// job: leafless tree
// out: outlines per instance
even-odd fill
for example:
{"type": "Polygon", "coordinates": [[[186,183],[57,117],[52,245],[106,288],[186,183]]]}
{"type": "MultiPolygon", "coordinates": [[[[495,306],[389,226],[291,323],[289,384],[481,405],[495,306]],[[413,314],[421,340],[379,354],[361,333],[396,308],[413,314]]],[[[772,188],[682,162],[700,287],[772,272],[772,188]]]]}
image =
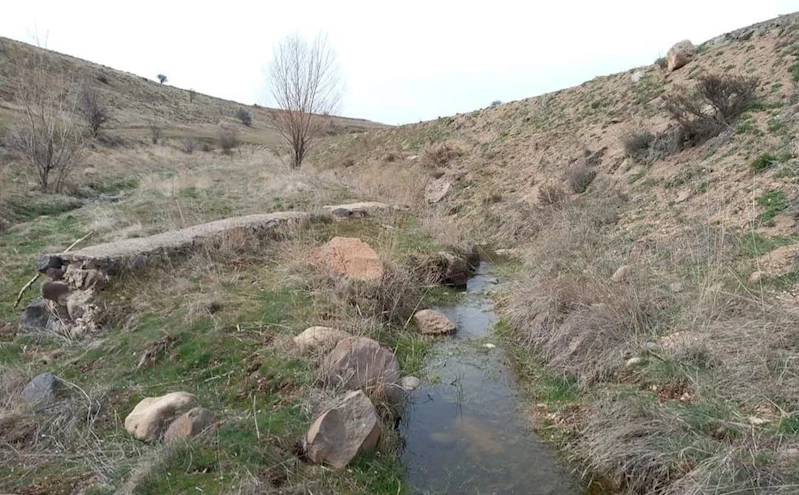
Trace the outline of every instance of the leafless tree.
{"type": "Polygon", "coordinates": [[[73,118],[78,105],[70,84],[60,80],[55,80],[46,73],[38,57],[26,61],[21,71],[22,76],[17,92],[17,98],[22,108],[22,115],[19,119],[17,128],[11,131],[6,138],[8,147],[19,155],[35,171],[39,189],[44,193],[61,192],[71,171],[80,158],[85,148],[85,136],[82,126],[73,118]]]}
{"type": "Polygon", "coordinates": [[[274,115],[276,128],[292,150],[292,165],[296,168],[300,167],[309,150],[315,141],[329,124],[330,119],[329,115],[336,110],[342,94],[342,86],[335,54],[329,45],[327,37],[320,34],[311,43],[298,35],[288,36],[275,46],[272,60],[267,74],[269,90],[273,101],[279,109],[274,115]]]}
{"type": "Polygon", "coordinates": [[[86,122],[92,137],[97,137],[101,128],[110,118],[109,112],[102,97],[96,89],[88,85],[84,85],[81,91],[78,104],[78,111],[86,122]]]}

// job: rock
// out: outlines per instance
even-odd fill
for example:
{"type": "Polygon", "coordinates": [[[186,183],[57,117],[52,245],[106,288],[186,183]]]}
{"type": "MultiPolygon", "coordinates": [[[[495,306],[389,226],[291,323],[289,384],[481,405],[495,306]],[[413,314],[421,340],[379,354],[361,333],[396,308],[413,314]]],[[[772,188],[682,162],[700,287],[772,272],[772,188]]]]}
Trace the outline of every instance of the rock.
{"type": "Polygon", "coordinates": [[[19,322],[19,331],[22,333],[30,333],[41,332],[49,330],[52,322],[55,318],[50,309],[46,301],[42,299],[38,299],[27,306],[19,322]]]}
{"type": "Polygon", "coordinates": [[[393,352],[380,346],[376,341],[365,337],[351,337],[340,340],[323,362],[320,371],[322,382],[329,386],[338,387],[350,390],[363,389],[367,391],[375,391],[379,393],[389,393],[396,385],[400,377],[400,366],[393,352]]]}
{"type": "Polygon", "coordinates": [[[324,206],[323,209],[331,214],[335,219],[354,218],[361,218],[384,212],[408,209],[400,206],[393,206],[389,204],[377,202],[359,202],[355,203],[329,206],[324,206]]]}
{"type": "Polygon", "coordinates": [[[11,223],[2,217],[0,217],[0,232],[7,230],[11,227],[11,223]]]}
{"type": "Polygon", "coordinates": [[[66,283],[58,281],[46,281],[41,284],[41,292],[43,298],[55,302],[61,306],[66,306],[67,298],[70,292],[69,286],[66,283]]]}
{"type": "Polygon", "coordinates": [[[494,252],[498,257],[513,260],[523,260],[523,250],[516,248],[507,248],[505,249],[498,249],[494,252]]]}
{"type": "Polygon", "coordinates": [[[684,190],[679,194],[675,200],[675,203],[679,204],[684,202],[688,200],[691,196],[693,192],[689,189],[685,189],[687,190],[684,190]]]}
{"type": "Polygon", "coordinates": [[[454,322],[453,322],[443,314],[437,311],[430,309],[426,309],[417,312],[413,318],[421,333],[431,335],[450,334],[455,332],[457,328],[454,322]]]}
{"type": "Polygon", "coordinates": [[[621,265],[616,271],[611,278],[611,281],[618,283],[627,281],[631,275],[632,269],[629,265],[621,265]]]}
{"type": "Polygon", "coordinates": [[[317,348],[330,350],[337,345],[339,341],[345,338],[352,337],[352,335],[342,330],[335,329],[321,326],[315,326],[307,329],[292,339],[302,350],[317,348]]]}
{"type": "Polygon", "coordinates": [[[63,259],[57,255],[51,254],[40,255],[37,261],[37,270],[41,273],[45,274],[48,269],[61,269],[63,265],[63,259]]]}
{"type": "Polygon", "coordinates": [[[757,284],[761,282],[765,276],[765,273],[761,271],[755,271],[749,276],[748,281],[751,284],[757,284]]]}
{"type": "Polygon", "coordinates": [[[438,283],[458,287],[462,287],[466,286],[468,279],[472,272],[466,258],[449,252],[442,251],[437,253],[430,263],[437,272],[438,283]]]}
{"type": "Polygon", "coordinates": [[[381,432],[381,426],[373,404],[363,392],[359,390],[350,392],[345,396],[339,405],[325,411],[315,419],[305,436],[305,453],[310,461],[319,464],[324,463],[338,469],[344,468],[358,453],[376,448],[381,432]]]}
{"type": "Polygon", "coordinates": [[[123,192],[115,195],[101,194],[96,198],[95,197],[95,202],[100,203],[114,203],[123,200],[126,196],[123,192]]]}
{"type": "Polygon", "coordinates": [[[344,208],[337,208],[331,211],[331,215],[336,218],[349,218],[351,214],[350,210],[348,210],[344,208]]]}
{"type": "Polygon", "coordinates": [[[370,281],[380,280],[383,274],[383,266],[376,252],[366,243],[357,238],[335,237],[326,244],[309,252],[309,259],[317,265],[331,272],[353,280],[370,281]]]}
{"type": "Polygon", "coordinates": [[[695,46],[688,40],[683,40],[670,48],[667,54],[668,71],[672,72],[684,66],[692,60],[696,55],[697,51],[695,46]]]}
{"type": "Polygon", "coordinates": [[[406,391],[411,391],[417,388],[422,384],[419,378],[412,376],[406,376],[401,379],[399,384],[402,389],[406,391]]]}
{"type": "Polygon", "coordinates": [[[482,346],[487,349],[492,349],[496,348],[496,345],[492,343],[486,343],[482,346]]]}
{"type": "Polygon", "coordinates": [[[452,188],[452,183],[446,177],[441,177],[439,178],[429,180],[425,188],[424,199],[429,204],[433,204],[438,203],[446,197],[452,188]]]}
{"type": "Polygon", "coordinates": [[[669,287],[670,291],[674,293],[679,293],[683,291],[684,287],[682,283],[680,282],[674,282],[669,285],[669,287]]]}
{"type": "Polygon", "coordinates": [[[632,357],[625,362],[625,367],[630,368],[636,366],[640,364],[644,361],[643,358],[639,357],[632,357]]]}
{"type": "Polygon", "coordinates": [[[138,440],[151,441],[157,440],[166,423],[175,416],[196,403],[196,397],[186,392],[174,392],[158,397],[148,397],[139,402],[125,420],[125,430],[138,440]]]}
{"type": "Polygon", "coordinates": [[[191,438],[205,431],[212,429],[215,420],[215,416],[213,412],[203,407],[195,407],[177,418],[170,424],[164,435],[164,441],[168,442],[191,438]]]}
{"type": "Polygon", "coordinates": [[[25,386],[20,394],[23,399],[30,404],[35,405],[40,405],[53,402],[58,396],[62,387],[60,380],[55,376],[49,372],[38,375],[25,386]]]}
{"type": "Polygon", "coordinates": [[[645,77],[645,73],[642,71],[635,71],[631,76],[631,80],[633,83],[637,83],[642,79],[645,77]]]}

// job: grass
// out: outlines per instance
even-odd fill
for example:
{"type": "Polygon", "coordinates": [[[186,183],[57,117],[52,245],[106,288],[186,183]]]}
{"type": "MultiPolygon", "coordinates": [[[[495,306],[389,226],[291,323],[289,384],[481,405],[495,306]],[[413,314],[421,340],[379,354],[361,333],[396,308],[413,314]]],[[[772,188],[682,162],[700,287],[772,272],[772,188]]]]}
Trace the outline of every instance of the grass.
{"type": "Polygon", "coordinates": [[[789,203],[785,192],[781,190],[771,190],[759,197],[758,197],[756,201],[758,205],[765,208],[765,211],[760,214],[757,219],[757,223],[760,225],[772,226],[774,217],[776,216],[788,207],[789,203]]]}

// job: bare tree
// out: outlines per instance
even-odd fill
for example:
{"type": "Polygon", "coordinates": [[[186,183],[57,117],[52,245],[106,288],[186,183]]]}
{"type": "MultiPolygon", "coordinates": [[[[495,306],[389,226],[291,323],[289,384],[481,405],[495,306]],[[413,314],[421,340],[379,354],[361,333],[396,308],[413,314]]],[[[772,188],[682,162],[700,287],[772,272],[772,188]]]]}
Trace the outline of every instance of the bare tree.
{"type": "Polygon", "coordinates": [[[97,137],[102,126],[109,120],[110,116],[108,110],[102,97],[96,89],[88,85],[84,85],[80,95],[77,109],[86,122],[92,137],[97,137]]]}
{"type": "Polygon", "coordinates": [[[82,127],[72,118],[78,105],[70,84],[66,84],[62,81],[54,80],[43,70],[39,59],[36,57],[26,63],[17,92],[17,97],[23,109],[17,128],[9,133],[7,140],[8,147],[19,155],[35,171],[38,185],[41,191],[46,193],[61,192],[74,165],[80,158],[85,148],[85,135],[82,127]]]}
{"type": "Polygon", "coordinates": [[[162,74],[158,74],[157,77],[160,82],[160,84],[163,84],[168,81],[168,77],[166,75],[162,74]]]}
{"type": "Polygon", "coordinates": [[[329,121],[329,115],[337,108],[342,92],[342,86],[335,54],[329,45],[326,35],[318,35],[311,43],[297,35],[292,35],[287,37],[275,46],[273,56],[267,76],[271,96],[279,111],[275,112],[274,117],[277,130],[292,150],[292,165],[296,168],[300,167],[313,143],[322,133],[329,121]]]}

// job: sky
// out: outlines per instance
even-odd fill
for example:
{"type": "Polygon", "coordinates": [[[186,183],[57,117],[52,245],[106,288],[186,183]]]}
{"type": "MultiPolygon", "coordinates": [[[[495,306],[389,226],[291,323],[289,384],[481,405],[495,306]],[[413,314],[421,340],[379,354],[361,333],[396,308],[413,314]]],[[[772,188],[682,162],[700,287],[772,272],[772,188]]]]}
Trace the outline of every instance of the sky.
{"type": "Polygon", "coordinates": [[[140,0],[136,2],[30,0],[4,3],[0,17],[0,36],[43,45],[53,50],[154,79],[161,72],[175,86],[245,103],[269,104],[264,74],[276,42],[296,32],[309,38],[324,31],[335,49],[346,87],[339,114],[393,124],[411,123],[483,108],[495,100],[512,101],[580,84],[592,78],[650,64],[681,39],[689,39],[696,44],[731,30],[799,10],[799,0],[672,0],[659,2],[610,0],[492,1],[406,0],[402,2],[308,0],[247,2],[236,0],[205,2],[140,0]]]}

